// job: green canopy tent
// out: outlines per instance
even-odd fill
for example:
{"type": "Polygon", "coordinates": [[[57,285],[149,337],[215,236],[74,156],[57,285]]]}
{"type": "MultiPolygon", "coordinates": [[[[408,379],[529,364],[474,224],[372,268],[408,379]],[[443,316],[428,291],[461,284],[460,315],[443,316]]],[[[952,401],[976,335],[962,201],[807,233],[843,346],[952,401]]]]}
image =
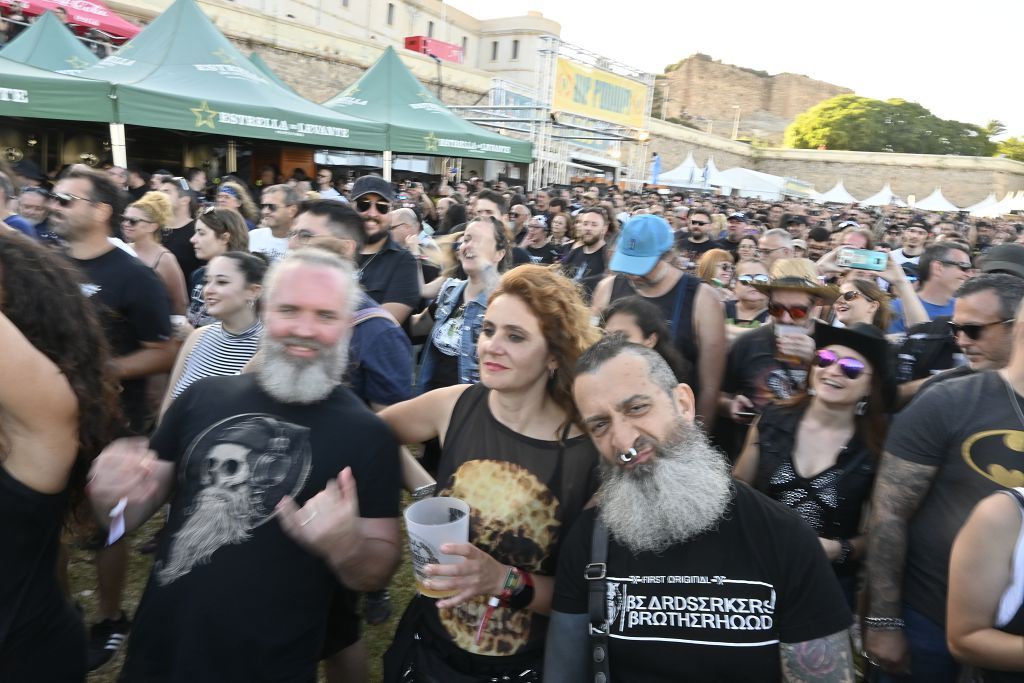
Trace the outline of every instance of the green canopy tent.
{"type": "Polygon", "coordinates": [[[70,75],[77,75],[84,69],[97,63],[99,59],[83,45],[60,19],[51,12],[47,11],[9,43],[0,50],[1,57],[49,71],[70,75]]]}
{"type": "Polygon", "coordinates": [[[98,122],[108,122],[114,120],[114,107],[109,95],[109,84],[49,71],[0,57],[0,117],[21,117],[98,122]]]}
{"type": "Polygon", "coordinates": [[[282,80],[256,52],[252,52],[249,56],[250,60],[255,67],[272,81],[282,87],[290,91],[294,92],[294,89],[282,80]]]}
{"type": "Polygon", "coordinates": [[[388,47],[377,61],[362,77],[323,105],[335,111],[387,123],[387,141],[384,149],[385,177],[390,177],[391,152],[466,157],[524,163],[532,162],[532,144],[491,132],[459,117],[428,91],[403,63],[394,49],[388,47]]]}
{"type": "Polygon", "coordinates": [[[116,120],[122,131],[111,130],[114,149],[124,160],[127,156],[118,144],[123,138],[123,124],[259,139],[366,150],[381,150],[385,141],[383,125],[333,111],[309,101],[270,80],[224,37],[192,0],[178,0],[116,53],[82,72],[82,76],[112,83],[112,96],[116,97],[116,120]]]}

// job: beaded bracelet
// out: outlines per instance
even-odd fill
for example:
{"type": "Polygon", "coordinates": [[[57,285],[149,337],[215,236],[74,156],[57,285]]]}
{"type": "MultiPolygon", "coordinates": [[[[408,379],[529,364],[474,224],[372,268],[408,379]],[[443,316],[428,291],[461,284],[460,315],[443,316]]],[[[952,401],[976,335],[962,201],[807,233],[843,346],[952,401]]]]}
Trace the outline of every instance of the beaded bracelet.
{"type": "Polygon", "coordinates": [[[902,618],[892,617],[865,617],[864,622],[866,628],[871,630],[886,631],[898,631],[905,629],[905,623],[902,618]]]}

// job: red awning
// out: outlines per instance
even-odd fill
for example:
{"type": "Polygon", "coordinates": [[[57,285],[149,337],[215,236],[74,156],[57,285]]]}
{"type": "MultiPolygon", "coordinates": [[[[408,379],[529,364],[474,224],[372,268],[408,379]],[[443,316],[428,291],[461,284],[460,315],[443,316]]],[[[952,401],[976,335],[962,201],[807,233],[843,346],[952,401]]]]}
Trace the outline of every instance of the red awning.
{"type": "Polygon", "coordinates": [[[25,15],[39,15],[48,10],[55,11],[60,17],[62,9],[66,14],[66,22],[77,33],[83,33],[95,29],[119,39],[130,39],[140,32],[141,28],[129,22],[115,13],[102,3],[95,0],[0,0],[0,7],[6,8],[6,13],[10,14],[12,10],[18,10],[25,15]]]}

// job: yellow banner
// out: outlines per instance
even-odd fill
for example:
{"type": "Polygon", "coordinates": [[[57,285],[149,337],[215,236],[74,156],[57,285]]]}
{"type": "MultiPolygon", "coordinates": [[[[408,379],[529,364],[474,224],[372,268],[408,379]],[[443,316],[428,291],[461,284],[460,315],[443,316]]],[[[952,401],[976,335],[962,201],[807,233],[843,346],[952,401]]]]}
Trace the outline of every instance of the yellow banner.
{"type": "Polygon", "coordinates": [[[557,61],[556,79],[553,109],[632,127],[643,128],[648,86],[622,76],[574,62],[560,57],[557,61]]]}

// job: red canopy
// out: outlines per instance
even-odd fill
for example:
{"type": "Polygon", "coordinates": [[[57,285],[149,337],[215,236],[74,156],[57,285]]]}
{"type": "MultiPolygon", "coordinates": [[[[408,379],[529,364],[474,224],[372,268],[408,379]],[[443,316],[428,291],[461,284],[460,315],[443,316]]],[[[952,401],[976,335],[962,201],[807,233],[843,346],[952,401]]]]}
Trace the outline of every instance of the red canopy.
{"type": "Polygon", "coordinates": [[[94,0],[0,0],[0,6],[12,10],[18,10],[25,15],[39,15],[47,11],[63,10],[67,15],[66,21],[71,28],[77,32],[82,33],[92,29],[96,29],[117,38],[130,39],[140,32],[141,28],[129,22],[112,11],[101,2],[94,0]]]}

